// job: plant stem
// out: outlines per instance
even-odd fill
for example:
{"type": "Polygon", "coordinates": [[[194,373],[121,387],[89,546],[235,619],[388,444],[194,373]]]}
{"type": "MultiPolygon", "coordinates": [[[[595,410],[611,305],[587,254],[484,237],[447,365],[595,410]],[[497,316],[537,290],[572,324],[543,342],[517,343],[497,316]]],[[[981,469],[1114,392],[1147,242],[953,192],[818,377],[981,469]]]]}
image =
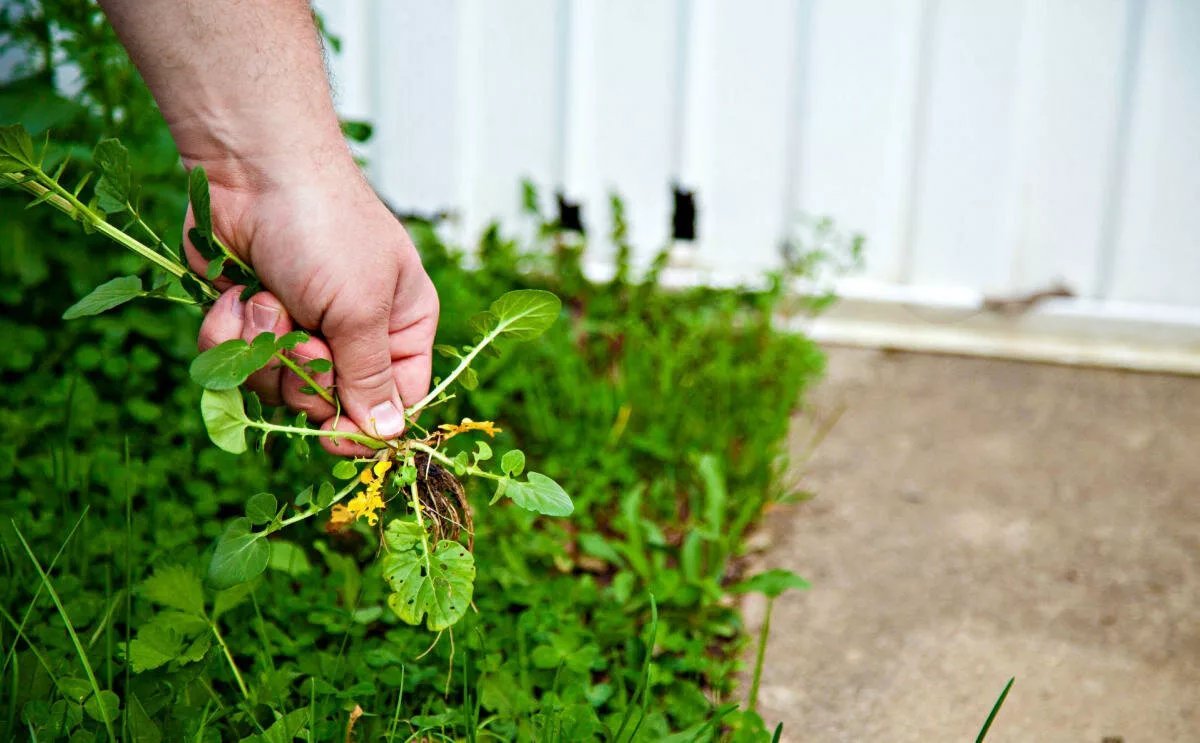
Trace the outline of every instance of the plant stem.
{"type": "Polygon", "coordinates": [[[210,621],[210,627],[218,643],[221,647],[236,680],[238,686],[244,698],[250,702],[250,696],[243,677],[239,670],[225,641],[218,629],[215,622],[210,621]]]}
{"type": "Polygon", "coordinates": [[[59,596],[18,527],[13,519],[13,528],[32,563],[40,576],[41,580],[57,609],[63,621],[89,681],[99,709],[102,720],[104,724],[110,740],[116,743],[117,739],[110,716],[110,712],[101,695],[101,690],[97,679],[80,640],[59,596]]]}
{"type": "Polygon", "coordinates": [[[419,498],[418,487],[415,479],[410,486],[410,491],[412,500],[411,504],[414,511],[421,535],[423,554],[426,564],[427,576],[433,577],[433,572],[431,554],[427,534],[424,525],[422,513],[422,508],[419,498]]]}
{"type": "MultiPolygon", "coordinates": [[[[39,169],[32,172],[41,182],[26,179],[24,173],[0,173],[0,185],[17,185],[38,197],[52,191],[46,202],[71,217],[79,220],[176,277],[181,277],[190,272],[179,263],[166,257],[143,243],[112,225],[81,202],[72,194],[39,169]]],[[[215,299],[220,295],[212,287],[200,281],[203,292],[210,298],[215,299]]]]}
{"type": "Polygon", "coordinates": [[[288,518],[281,521],[276,528],[266,533],[272,533],[298,522],[309,518],[339,502],[352,492],[357,485],[357,478],[355,478],[341,491],[336,494],[325,508],[312,508],[304,512],[288,518]]]}
{"type": "Polygon", "coordinates": [[[361,433],[332,430],[328,430],[273,424],[265,421],[249,420],[247,426],[270,432],[294,434],[304,436],[310,436],[350,440],[374,450],[389,448],[387,443],[361,433]]]}
{"type": "Polygon", "coordinates": [[[759,639],[751,688],[748,701],[748,706],[751,711],[756,711],[757,698],[763,669],[765,661],[765,651],[768,639],[770,626],[770,620],[773,607],[774,598],[768,596],[766,612],[759,635],[759,639]]]}
{"type": "MultiPolygon", "coordinates": [[[[438,461],[442,464],[455,469],[459,466],[450,458],[436,449],[421,442],[411,440],[407,442],[407,446],[411,449],[425,453],[438,461]]],[[[504,476],[486,471],[473,464],[467,464],[464,473],[495,480],[501,480],[508,479],[504,476]]]]}
{"type": "Polygon", "coordinates": [[[407,409],[405,415],[412,418],[422,409],[446,390],[453,381],[467,369],[475,357],[498,336],[502,329],[500,326],[490,332],[473,348],[462,358],[458,366],[421,400],[407,409]]]}
{"type": "Polygon", "coordinates": [[[332,405],[337,405],[334,397],[328,390],[316,382],[302,367],[287,356],[283,350],[275,352],[275,356],[281,363],[295,374],[315,391],[323,400],[332,405]]]}

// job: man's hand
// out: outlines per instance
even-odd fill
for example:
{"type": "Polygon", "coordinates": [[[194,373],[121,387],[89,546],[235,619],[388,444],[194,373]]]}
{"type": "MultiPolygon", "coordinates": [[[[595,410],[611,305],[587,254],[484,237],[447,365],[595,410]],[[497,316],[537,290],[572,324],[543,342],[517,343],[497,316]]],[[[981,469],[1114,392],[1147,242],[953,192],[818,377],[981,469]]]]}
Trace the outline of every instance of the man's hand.
{"type": "MultiPolygon", "coordinates": [[[[234,337],[250,341],[264,331],[279,335],[298,328],[320,333],[289,352],[299,364],[319,358],[335,361],[335,371],[314,375],[315,381],[335,392],[344,408],[336,420],[338,430],[362,431],[381,438],[392,438],[404,430],[404,405],[417,402],[428,391],[431,369],[431,348],[438,318],[438,298],[407,234],[350,163],[313,178],[297,178],[294,185],[275,185],[262,189],[223,186],[218,170],[210,176],[214,228],[218,237],[254,269],[267,289],[241,302],[241,287],[228,287],[206,317],[198,336],[201,351],[234,337]]],[[[328,428],[335,423],[335,408],[317,396],[300,391],[305,382],[284,367],[273,365],[253,375],[247,384],[269,404],[286,404],[328,428]]],[[[350,455],[367,453],[364,448],[347,442],[321,439],[331,452],[350,455]]],[[[194,269],[203,272],[205,260],[188,244],[188,255],[194,269]]],[[[190,212],[184,230],[193,225],[190,212]]]]}
{"type": "MultiPolygon", "coordinates": [[[[322,386],[334,385],[343,407],[341,416],[318,397],[301,393],[302,382],[291,371],[268,367],[251,378],[250,385],[269,403],[283,402],[308,414],[309,419],[383,438],[395,437],[404,427],[403,405],[418,402],[429,388],[431,347],[438,316],[437,296],[406,233],[360,176],[343,139],[331,99],[311,10],[306,0],[100,0],[158,102],[187,166],[203,165],[209,176],[214,227],[218,237],[254,269],[267,289],[241,304],[240,289],[228,288],[207,315],[199,336],[202,349],[232,338],[251,340],[261,332],[285,333],[296,325],[321,335],[291,351],[298,361],[333,357],[334,372],[316,376],[322,386]]],[[[367,452],[360,446],[321,439],[332,452],[351,455],[367,452]]],[[[188,245],[192,265],[203,274],[205,265],[188,245]]]]}

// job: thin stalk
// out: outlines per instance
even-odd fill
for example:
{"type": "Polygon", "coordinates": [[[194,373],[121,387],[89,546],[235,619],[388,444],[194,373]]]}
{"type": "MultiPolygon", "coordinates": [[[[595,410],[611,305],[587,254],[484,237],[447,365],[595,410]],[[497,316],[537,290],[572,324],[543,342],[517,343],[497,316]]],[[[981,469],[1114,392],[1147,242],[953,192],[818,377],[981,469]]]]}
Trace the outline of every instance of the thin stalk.
{"type": "MultiPolygon", "coordinates": [[[[69,216],[84,221],[95,230],[141,256],[160,268],[177,277],[181,277],[190,272],[178,262],[170,259],[109,223],[81,202],[72,194],[40,170],[35,170],[34,174],[50,185],[25,179],[23,173],[0,173],[0,184],[17,185],[38,197],[51,192],[46,202],[69,216]]],[[[208,298],[216,299],[219,295],[215,289],[201,282],[202,289],[208,298]]]]}
{"type": "Polygon", "coordinates": [[[170,248],[161,238],[142,218],[140,214],[132,204],[127,201],[125,206],[136,224],[146,233],[149,238],[157,244],[163,253],[170,255],[170,248]]]}
{"type": "Polygon", "coordinates": [[[759,639],[751,688],[748,701],[748,706],[751,711],[756,711],[757,700],[762,673],[765,663],[765,651],[769,635],[771,614],[773,607],[774,597],[768,597],[766,612],[759,635],[759,639]]]}
{"type": "Polygon", "coordinates": [[[258,421],[250,420],[247,426],[261,430],[276,433],[288,433],[298,435],[350,440],[374,450],[389,448],[387,443],[360,433],[332,430],[325,430],[275,424],[264,421],[258,421]]]}
{"type": "Polygon", "coordinates": [[[277,351],[275,356],[281,363],[295,374],[315,391],[323,400],[332,405],[337,404],[332,394],[325,388],[314,380],[301,366],[297,364],[282,351],[277,351]]]}
{"type": "MultiPolygon", "coordinates": [[[[459,466],[450,458],[436,449],[421,442],[409,440],[406,445],[411,449],[425,453],[442,464],[452,468],[459,466]]],[[[486,471],[473,464],[468,464],[465,469],[465,473],[476,476],[496,480],[502,480],[507,479],[505,476],[486,471]]]]}
{"type": "Polygon", "coordinates": [[[21,532],[13,519],[12,525],[27,554],[34,566],[53,601],[63,621],[89,681],[98,704],[101,716],[110,740],[116,743],[117,739],[107,706],[101,701],[101,690],[85,651],[56,590],[53,586],[21,532]]]}
{"type": "MultiPolygon", "coordinates": [[[[327,509],[323,508],[313,508],[308,511],[301,513],[280,521],[276,529],[271,530],[270,534],[290,525],[309,518],[327,509]]],[[[341,501],[357,487],[358,483],[357,477],[348,483],[346,487],[332,498],[327,508],[341,501]]]]}
{"type": "Polygon", "coordinates": [[[219,631],[215,622],[210,622],[210,627],[224,654],[233,673],[239,688],[246,701],[250,701],[250,697],[248,689],[242,676],[223,637],[219,631]]]}
{"type": "Polygon", "coordinates": [[[419,499],[418,488],[415,479],[410,486],[410,491],[412,500],[411,504],[415,513],[421,536],[423,551],[423,555],[426,565],[426,576],[433,576],[432,561],[428,538],[424,525],[422,513],[422,507],[419,499]]]}
{"type": "Polygon", "coordinates": [[[483,339],[462,358],[458,366],[449,374],[420,401],[406,409],[405,415],[412,418],[421,410],[432,401],[437,399],[470,365],[474,358],[500,334],[502,327],[498,327],[485,335],[483,339]]]}

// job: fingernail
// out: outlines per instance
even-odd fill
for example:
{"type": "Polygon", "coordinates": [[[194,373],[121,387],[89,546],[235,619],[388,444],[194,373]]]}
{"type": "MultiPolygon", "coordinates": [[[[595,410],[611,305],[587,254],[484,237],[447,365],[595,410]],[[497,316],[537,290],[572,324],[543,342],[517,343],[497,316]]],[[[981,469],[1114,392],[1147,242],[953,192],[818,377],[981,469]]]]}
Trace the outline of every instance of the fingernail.
{"type": "Polygon", "coordinates": [[[370,411],[370,425],[375,435],[384,438],[390,438],[399,435],[404,429],[404,419],[403,414],[394,403],[389,401],[375,406],[370,411]]]}
{"type": "Polygon", "coordinates": [[[241,320],[244,315],[244,303],[239,299],[241,298],[234,297],[230,304],[230,310],[232,314],[236,319],[241,320]]]}
{"type": "Polygon", "coordinates": [[[274,331],[273,330],[279,317],[279,310],[275,307],[263,305],[255,302],[251,302],[251,317],[250,322],[252,330],[258,333],[274,331]]]}

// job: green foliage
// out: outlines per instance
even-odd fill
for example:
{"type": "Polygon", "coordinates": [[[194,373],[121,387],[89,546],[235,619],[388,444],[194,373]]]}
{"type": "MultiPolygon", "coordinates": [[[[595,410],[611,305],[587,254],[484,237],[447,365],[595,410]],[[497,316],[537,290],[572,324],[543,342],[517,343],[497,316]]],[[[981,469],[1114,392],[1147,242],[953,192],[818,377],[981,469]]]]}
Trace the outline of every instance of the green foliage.
{"type": "Polygon", "coordinates": [[[413,521],[396,519],[389,523],[384,539],[388,550],[383,559],[383,575],[394,591],[387,599],[388,606],[405,622],[417,626],[427,614],[427,627],[433,631],[444,630],[459,622],[471,603],[475,573],[474,556],[458,541],[443,540],[430,550],[423,526],[413,521]]]}
{"type": "MultiPolygon", "coordinates": [[[[466,434],[444,442],[445,469],[486,474],[466,490],[475,511],[474,577],[457,622],[432,649],[429,629],[449,619],[450,604],[426,608],[416,627],[390,604],[423,581],[392,582],[388,531],[405,516],[328,535],[313,516],[349,500],[363,464],[336,464],[314,452],[310,459],[284,439],[294,422],[231,389],[200,391],[189,378],[199,314],[184,302],[208,302],[203,285],[147,272],[146,263],[50,209],[23,210],[29,196],[2,189],[0,232],[0,330],[9,351],[0,361],[7,402],[0,414],[0,510],[17,522],[57,592],[61,613],[11,529],[0,529],[5,566],[0,585],[8,615],[1,653],[12,654],[3,671],[0,739],[102,739],[106,713],[119,737],[136,740],[344,739],[350,709],[365,709],[354,730],[358,740],[475,736],[484,730],[504,739],[622,740],[705,739],[751,729],[754,719],[731,704],[745,638],[728,588],[739,581],[744,538],[769,503],[788,494],[782,477],[789,408],[821,368],[821,355],[809,341],[771,328],[783,290],[666,290],[622,256],[613,282],[589,281],[582,270],[583,248],[539,216],[541,243],[519,246],[496,228],[484,235],[471,270],[429,224],[409,224],[444,305],[436,376],[459,387],[429,400],[422,419],[496,421],[501,427],[489,459],[466,434]],[[59,318],[80,296],[120,275],[184,301],[128,304],[66,324],[59,318]],[[541,481],[525,469],[525,460],[574,497],[570,521],[537,518],[512,495],[541,481]],[[529,324],[553,322],[516,354],[465,356],[508,319],[499,341],[518,340],[529,324]],[[551,292],[567,302],[521,315],[525,301],[489,302],[511,291],[551,292]],[[69,617],[96,683],[90,680],[62,616],[69,617]],[[68,539],[64,526],[90,505],[78,535],[68,539]],[[272,511],[261,491],[280,494],[272,511]],[[502,502],[484,507],[500,486],[502,502]]],[[[51,175],[70,156],[62,177],[97,171],[89,202],[167,262],[177,260],[188,182],[153,104],[95,6],[82,0],[26,1],[0,8],[0,29],[28,54],[21,78],[0,92],[0,122],[19,121],[33,136],[0,130],[0,172],[27,170],[48,127],[58,145],[43,164],[51,175]],[[65,55],[80,66],[80,89],[68,97],[57,91],[44,61],[65,55]],[[119,133],[129,150],[127,159],[100,140],[119,133]]],[[[459,580],[453,539],[407,552],[436,561],[447,586],[459,580]]],[[[411,477],[413,465],[398,462],[388,476],[411,477]]]]}
{"type": "Polygon", "coordinates": [[[69,320],[100,314],[143,295],[141,278],[135,276],[122,276],[101,284],[84,297],[67,309],[62,315],[62,319],[69,320]]]}

